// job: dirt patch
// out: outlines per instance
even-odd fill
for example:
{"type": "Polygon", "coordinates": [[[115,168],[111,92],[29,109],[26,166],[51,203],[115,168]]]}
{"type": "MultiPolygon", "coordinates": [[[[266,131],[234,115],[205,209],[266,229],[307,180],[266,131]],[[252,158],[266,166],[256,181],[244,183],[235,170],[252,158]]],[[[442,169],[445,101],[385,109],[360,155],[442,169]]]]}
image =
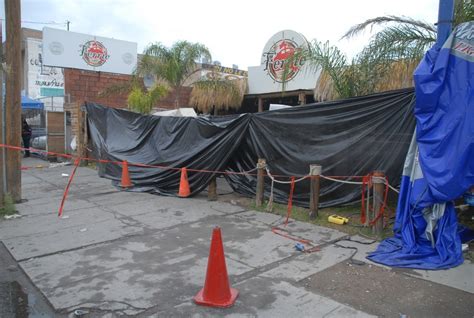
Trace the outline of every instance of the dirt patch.
{"type": "Polygon", "coordinates": [[[474,309],[474,295],[457,289],[415,278],[381,267],[370,265],[359,266],[340,263],[301,282],[307,289],[353,307],[359,310],[382,317],[398,317],[402,314],[412,317],[473,317],[474,309]]]}

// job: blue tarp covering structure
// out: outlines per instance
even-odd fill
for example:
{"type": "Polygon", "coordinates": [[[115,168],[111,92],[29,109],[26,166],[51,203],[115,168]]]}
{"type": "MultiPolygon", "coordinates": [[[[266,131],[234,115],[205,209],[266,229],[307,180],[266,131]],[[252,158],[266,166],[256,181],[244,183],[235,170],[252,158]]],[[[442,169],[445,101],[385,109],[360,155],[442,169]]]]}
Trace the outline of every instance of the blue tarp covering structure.
{"type": "Polygon", "coordinates": [[[458,26],[441,48],[434,47],[427,52],[414,74],[416,95],[415,115],[417,124],[416,132],[405,161],[394,229],[394,237],[381,242],[376,251],[367,256],[370,260],[390,266],[424,269],[443,269],[457,266],[463,262],[461,246],[453,200],[462,196],[474,183],[474,23],[472,21],[458,26]]]}
{"type": "Polygon", "coordinates": [[[44,107],[44,103],[37,100],[32,99],[26,96],[21,96],[21,103],[22,109],[35,109],[42,110],[44,107]]]}

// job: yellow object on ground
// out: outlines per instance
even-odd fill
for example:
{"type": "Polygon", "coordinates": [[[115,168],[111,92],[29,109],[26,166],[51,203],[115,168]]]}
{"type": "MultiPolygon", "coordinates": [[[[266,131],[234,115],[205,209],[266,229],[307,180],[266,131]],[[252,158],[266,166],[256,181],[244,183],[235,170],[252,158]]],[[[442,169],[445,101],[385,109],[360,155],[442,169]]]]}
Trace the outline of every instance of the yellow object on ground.
{"type": "Polygon", "coordinates": [[[328,221],[331,223],[333,223],[337,224],[342,225],[346,223],[348,223],[349,219],[347,218],[336,215],[331,215],[328,217],[328,221]]]}

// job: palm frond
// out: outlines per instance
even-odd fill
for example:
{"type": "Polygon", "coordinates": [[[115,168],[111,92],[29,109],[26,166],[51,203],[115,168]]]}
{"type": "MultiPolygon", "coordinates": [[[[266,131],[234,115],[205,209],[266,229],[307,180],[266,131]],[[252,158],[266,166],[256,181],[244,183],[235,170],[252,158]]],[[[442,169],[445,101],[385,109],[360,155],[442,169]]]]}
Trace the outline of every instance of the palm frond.
{"type": "Polygon", "coordinates": [[[454,24],[454,26],[455,26],[464,22],[473,21],[474,19],[474,1],[470,0],[455,0],[454,24]]]}
{"type": "Polygon", "coordinates": [[[133,87],[131,91],[128,96],[127,100],[129,109],[138,112],[146,114],[150,113],[155,103],[164,96],[168,93],[168,88],[163,85],[156,85],[150,89],[151,90],[146,91],[137,86],[133,87]]]}
{"type": "Polygon", "coordinates": [[[132,80],[113,84],[108,86],[98,93],[98,97],[102,98],[111,96],[116,95],[127,94],[131,91],[133,87],[138,86],[140,85],[139,80],[136,76],[132,76],[132,80]]]}
{"type": "Polygon", "coordinates": [[[402,24],[409,25],[413,27],[425,30],[428,32],[436,32],[436,28],[431,24],[421,21],[410,18],[409,17],[389,15],[390,16],[382,16],[370,19],[367,20],[350,28],[341,38],[349,38],[353,37],[357,35],[368,28],[372,30],[374,26],[383,25],[390,23],[402,24]]]}

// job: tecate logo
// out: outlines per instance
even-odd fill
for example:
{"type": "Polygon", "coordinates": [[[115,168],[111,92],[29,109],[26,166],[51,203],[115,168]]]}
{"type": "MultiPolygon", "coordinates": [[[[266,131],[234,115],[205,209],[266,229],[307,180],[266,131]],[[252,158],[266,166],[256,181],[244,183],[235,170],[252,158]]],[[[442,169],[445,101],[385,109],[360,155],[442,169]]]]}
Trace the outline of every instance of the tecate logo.
{"type": "Polygon", "coordinates": [[[273,80],[279,82],[283,82],[283,78],[286,67],[287,68],[286,81],[291,81],[298,73],[305,62],[302,56],[295,55],[296,53],[301,52],[301,50],[294,41],[287,39],[283,39],[273,44],[268,52],[264,52],[265,62],[265,69],[273,80]]]}
{"type": "Polygon", "coordinates": [[[49,49],[52,54],[55,55],[61,55],[63,53],[64,49],[63,45],[59,42],[51,42],[49,45],[49,49]]]}
{"type": "Polygon", "coordinates": [[[87,64],[94,67],[98,67],[101,66],[109,59],[110,55],[108,55],[107,49],[101,42],[94,40],[87,42],[81,46],[80,55],[87,64]]]}

